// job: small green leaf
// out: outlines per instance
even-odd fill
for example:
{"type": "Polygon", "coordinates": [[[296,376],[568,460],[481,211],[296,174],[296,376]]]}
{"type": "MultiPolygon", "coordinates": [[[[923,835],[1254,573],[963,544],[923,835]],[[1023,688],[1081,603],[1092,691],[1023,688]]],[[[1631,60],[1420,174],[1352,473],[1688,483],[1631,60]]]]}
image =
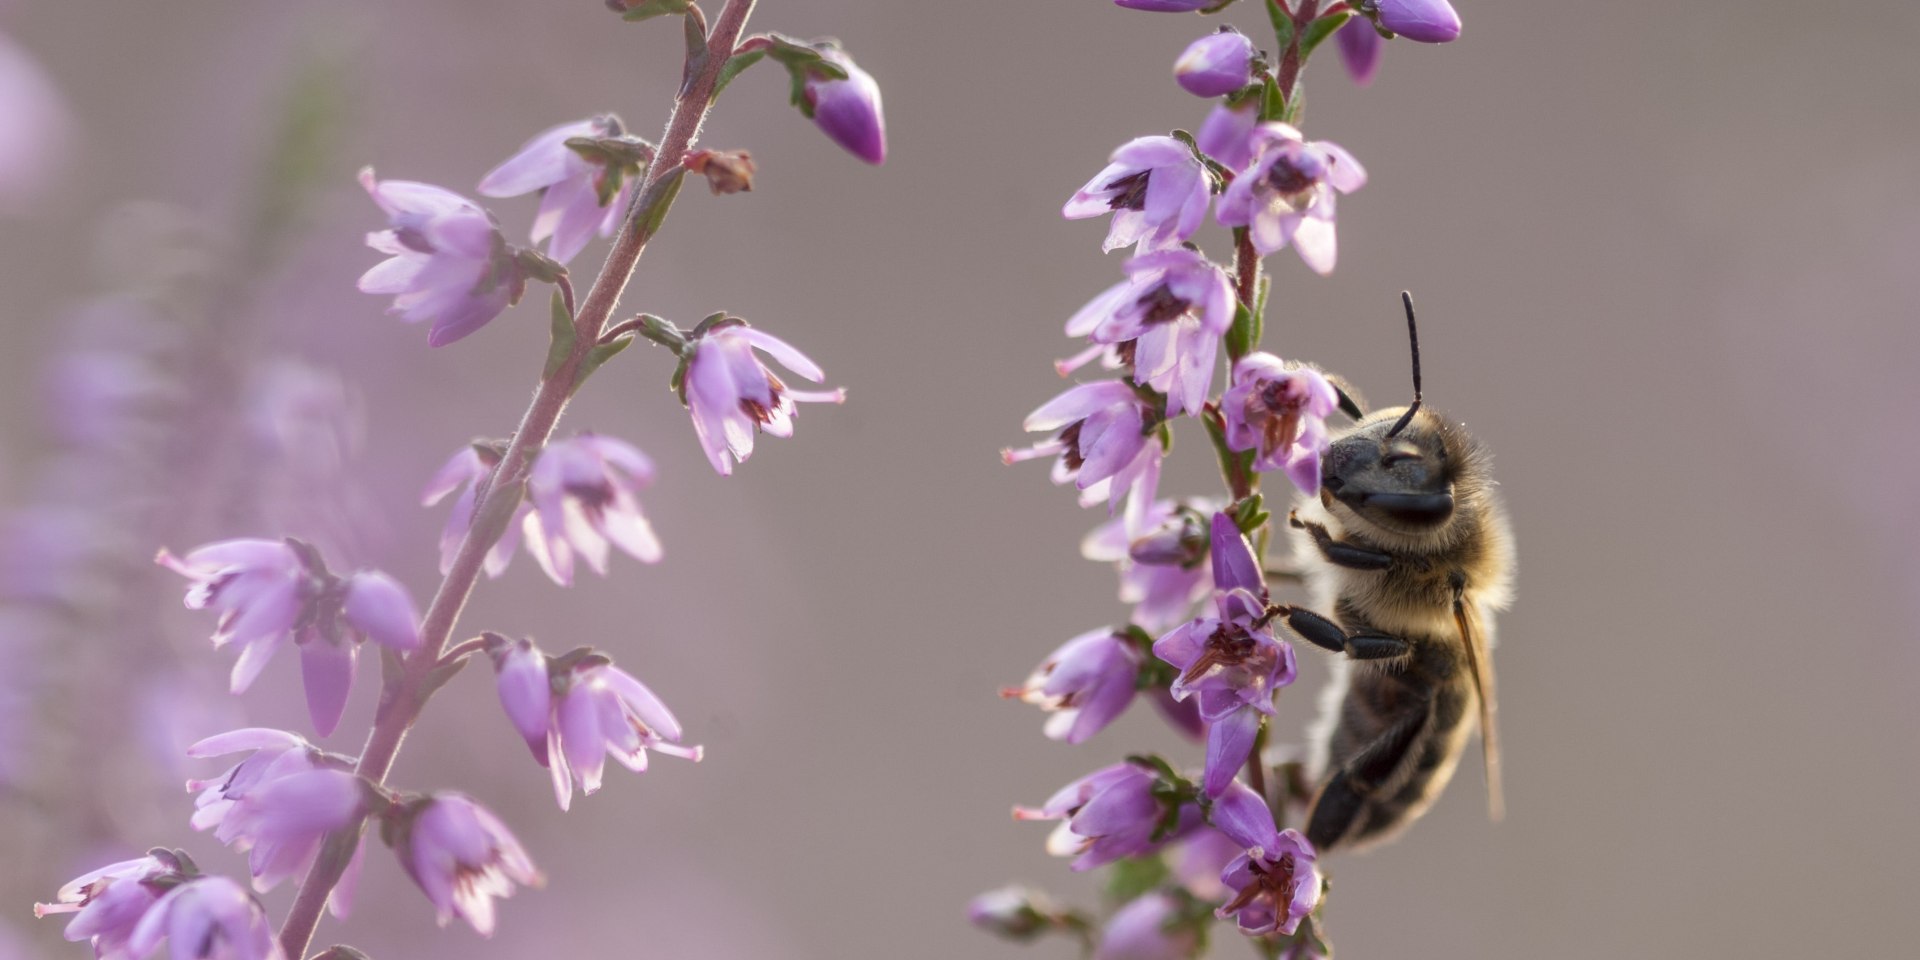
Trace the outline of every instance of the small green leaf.
{"type": "Polygon", "coordinates": [[[1124,904],[1160,886],[1169,876],[1168,868],[1157,853],[1116,861],[1108,874],[1105,893],[1111,903],[1124,904]]]}
{"type": "Polygon", "coordinates": [[[649,208],[642,213],[639,228],[642,237],[650,237],[656,235],[683,182],[685,171],[684,166],[675,166],[672,170],[666,173],[663,179],[664,185],[662,192],[649,208]]]}
{"type": "Polygon", "coordinates": [[[542,379],[551,379],[557,374],[573,351],[577,337],[572,315],[568,311],[560,293],[556,290],[551,297],[551,318],[550,347],[542,379]]]}
{"type": "Polygon", "coordinates": [[[688,16],[683,19],[685,43],[685,75],[690,78],[700,71],[709,55],[706,28],[703,18],[696,16],[688,16]]]}
{"type": "MultiPolygon", "coordinates": [[[[1263,83],[1263,94],[1260,111],[1260,121],[1265,122],[1281,120],[1287,112],[1287,105],[1275,80],[1270,77],[1263,83]]],[[[1299,85],[1296,80],[1296,90],[1299,85]]]]}
{"type": "Polygon", "coordinates": [[[630,335],[624,335],[610,342],[596,345],[589,352],[581,374],[582,381],[607,361],[631,345],[635,338],[630,335]]]}
{"type": "Polygon", "coordinates": [[[763,50],[756,50],[731,57],[723,67],[717,79],[714,95],[718,96],[734,78],[764,58],[767,53],[763,50]]]}
{"type": "Polygon", "coordinates": [[[1267,11],[1274,30],[1276,41],[1276,50],[1284,54],[1294,40],[1295,24],[1291,13],[1286,7],[1283,0],[1266,0],[1267,11]]]}
{"type": "MultiPolygon", "coordinates": [[[[1256,324],[1256,319],[1253,310],[1243,303],[1236,302],[1234,319],[1225,337],[1225,343],[1230,361],[1236,361],[1251,352],[1256,324]]],[[[1241,232],[1245,228],[1237,228],[1236,233],[1241,232]]]]}
{"type": "Polygon", "coordinates": [[[1314,50],[1325,40],[1348,21],[1352,15],[1350,9],[1317,18],[1308,25],[1301,38],[1300,61],[1303,68],[1314,50]]]}
{"type": "Polygon", "coordinates": [[[669,14],[684,14],[693,4],[693,0],[643,0],[623,12],[622,19],[629,22],[637,22],[669,14]]]}

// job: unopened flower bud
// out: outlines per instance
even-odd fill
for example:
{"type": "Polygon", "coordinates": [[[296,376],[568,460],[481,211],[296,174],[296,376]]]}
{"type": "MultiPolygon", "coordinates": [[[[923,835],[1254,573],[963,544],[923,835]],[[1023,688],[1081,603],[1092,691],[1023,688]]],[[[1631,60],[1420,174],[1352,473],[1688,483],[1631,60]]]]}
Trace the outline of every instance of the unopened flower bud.
{"type": "Polygon", "coordinates": [[[1460,36],[1462,24],[1458,14],[1447,0],[1377,0],[1375,16],[1381,26],[1410,40],[1427,43],[1444,43],[1453,41],[1460,36]]]}
{"type": "Polygon", "coordinates": [[[756,166],[748,151],[703,150],[690,154],[683,164],[689,171],[706,177],[712,194],[719,195],[751,191],[756,166]]]}
{"type": "Polygon", "coordinates": [[[1175,77],[1181,87],[1196,96],[1209,97],[1223,96],[1240,89],[1250,83],[1253,52],[1252,43],[1247,37],[1229,27],[1223,27],[1220,31],[1198,39],[1188,46],[1174,66],[1175,77]]]}
{"type": "Polygon", "coordinates": [[[1158,566],[1191,566],[1207,555],[1210,543],[1206,521],[1199,513],[1190,509],[1181,508],[1176,510],[1161,523],[1133,540],[1128,546],[1128,557],[1137,563],[1158,566]]]}
{"type": "Polygon", "coordinates": [[[872,77],[835,46],[823,45],[819,51],[821,57],[847,73],[847,80],[836,79],[810,71],[803,87],[809,114],[822,131],[843,148],[868,163],[878,165],[884,162],[886,153],[885,127],[880,88],[872,77]]]}
{"type": "Polygon", "coordinates": [[[1057,910],[1043,894],[1025,887],[1014,885],[985,892],[975,897],[968,905],[968,917],[974,925],[996,935],[1017,941],[1031,940],[1050,928],[1052,924],[1049,915],[1057,910]]]}

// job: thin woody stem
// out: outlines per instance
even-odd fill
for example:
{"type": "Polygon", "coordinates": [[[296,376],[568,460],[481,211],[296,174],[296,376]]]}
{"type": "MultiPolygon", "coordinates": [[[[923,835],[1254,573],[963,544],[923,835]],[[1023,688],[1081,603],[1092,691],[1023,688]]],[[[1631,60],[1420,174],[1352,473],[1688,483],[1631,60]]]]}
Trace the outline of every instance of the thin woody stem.
{"type": "Polygon", "coordinates": [[[1300,46],[1300,38],[1303,31],[1319,14],[1319,0],[1301,0],[1291,14],[1294,24],[1289,43],[1283,54],[1279,73],[1276,80],[1283,101],[1291,113],[1293,107],[1300,74],[1303,64],[1300,46]]]}
{"type": "MultiPolygon", "coordinates": [[[[599,274],[574,317],[576,333],[573,349],[551,377],[544,378],[493,475],[451,566],[435,594],[423,621],[421,646],[403,659],[400,674],[383,689],[374,724],[354,772],[376,785],[384,782],[405,736],[431,692],[426,685],[481,572],[487,553],[505,532],[519,505],[534,457],[543,448],[586,369],[585,364],[649,240],[659,226],[684,174],[681,165],[711,108],[718,81],[757,0],[728,0],[708,37],[708,55],[689,66],[690,76],[676,101],[655,159],[599,274]]],[[[289,960],[304,958],[326,901],[348,865],[366,822],[364,817],[329,836],[302,883],[280,933],[280,945],[289,960]]]]}

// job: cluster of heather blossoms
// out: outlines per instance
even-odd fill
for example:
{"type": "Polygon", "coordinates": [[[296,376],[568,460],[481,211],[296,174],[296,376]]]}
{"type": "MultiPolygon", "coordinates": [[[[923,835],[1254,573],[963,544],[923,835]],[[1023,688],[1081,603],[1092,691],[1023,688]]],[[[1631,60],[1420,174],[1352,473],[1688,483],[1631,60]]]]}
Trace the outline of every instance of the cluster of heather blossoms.
{"type": "Polygon", "coordinates": [[[654,461],[629,442],[593,433],[554,437],[561,410],[589,376],[641,336],[675,353],[668,382],[690,414],[695,439],[722,477],[750,457],[757,433],[792,436],[796,402],[842,402],[843,390],[793,390],[762,357],[811,382],[825,379],[819,365],[785,341],[720,311],[686,331],[650,313],[619,322],[611,316],[626,281],[689,173],[706,179],[716,195],[750,190],[755,164],[744,150],[695,150],[693,140],[719,92],[742,70],[765,58],[780,63],[793,78],[793,104],[835,143],[868,163],[882,163],[886,150],[879,87],[836,43],[743,32],[752,0],[729,0],[711,23],[693,0],[634,0],[611,4],[628,22],[679,16],[688,41],[685,79],[659,145],[635,137],[611,114],[551,126],[481,178],[477,192],[490,198],[540,194],[527,246],[515,246],[492,213],[458,193],[432,184],[360,176],[388,225],[366,239],[385,258],[359,279],[360,290],[392,298],[391,314],[427,326],[430,346],[446,346],[476,333],[522,299],[530,284],[551,284],[551,343],[531,406],[510,439],[472,441],[426,483],[427,505],[454,496],[439,545],[442,579],[424,611],[400,580],[377,569],[335,573],[319,546],[294,537],[236,538],[158,555],[160,565],[186,579],[185,606],[213,614],[212,644],[235,652],[229,689],[244,694],[286,646],[297,648],[312,727],[323,738],[341,726],[364,644],[376,644],[383,663],[380,703],[359,756],[332,754],[292,731],[247,727],[203,739],[187,750],[193,761],[238,757],[224,773],[187,783],[195,798],[190,824],[245,856],[251,889],[166,847],[83,874],[36,908],[37,915],[72,914],[65,936],[90,943],[101,960],[141,960],[166,943],[173,960],[301,960],[324,910],[345,919],[366,854],[369,824],[445,926],[458,917],[484,936],[496,926],[496,901],[543,880],[534,860],[501,819],[463,792],[396,788],[385,781],[404,734],[436,691],[477,657],[491,661],[506,727],[548,772],[560,808],[601,789],[608,757],[637,774],[655,752],[698,762],[702,754],[661,698],[606,654],[585,646],[551,656],[532,641],[488,632],[454,643],[455,620],[481,575],[501,576],[521,545],[554,584],[569,586],[580,563],[604,577],[615,549],[647,564],[664,553],[639,499],[656,478],[654,461]],[[612,251],[591,290],[578,300],[566,264],[596,238],[612,236],[612,251]],[[291,880],[300,887],[277,932],[257,896],[291,880]]]}
{"type": "MultiPolygon", "coordinates": [[[[1461,23],[1446,0],[1263,0],[1276,47],[1270,52],[1229,24],[1195,39],[1172,65],[1180,88],[1216,102],[1192,135],[1182,130],[1131,139],[1066,201],[1067,219],[1109,218],[1103,251],[1131,248],[1118,281],[1066,321],[1065,332],[1086,346],[1054,366],[1071,377],[1095,361],[1114,377],[1078,382],[1028,415],[1024,427],[1049,436],[1028,447],[1003,451],[1006,462],[1056,456],[1052,481],[1076,486],[1082,506],[1105,504],[1109,516],[1082,544],[1086,558],[1116,565],[1130,620],[1075,636],[1048,656],[1025,682],[1002,693],[1046,710],[1045,736],[1072,744],[1089,743],[1142,696],[1153,701],[1168,724],[1201,745],[1197,767],[1139,753],[1072,781],[1038,807],[1015,807],[1015,819],[1059,821],[1045,848],[1079,870],[1110,869],[1108,914],[1069,908],[1023,886],[984,893],[969,910],[977,926],[1019,941],[1056,931],[1076,936],[1095,958],[1181,958],[1201,955],[1214,922],[1229,920],[1264,956],[1297,960],[1330,955],[1321,920],[1325,889],[1316,849],[1285,821],[1303,810],[1311,792],[1300,766],[1268,743],[1277,694],[1296,679],[1295,654],[1270,595],[1265,557],[1274,525],[1260,488],[1264,474],[1279,473],[1303,496],[1318,496],[1331,416],[1357,409],[1317,367],[1260,350],[1271,284],[1263,258],[1290,248],[1312,275],[1328,276],[1337,263],[1336,204],[1367,184],[1365,167],[1338,143],[1309,137],[1303,125],[1301,71],[1318,47],[1333,37],[1355,81],[1369,83],[1388,38],[1440,43],[1457,38],[1461,23]],[[1227,498],[1163,498],[1158,487],[1176,424],[1197,419],[1220,463],[1227,498]],[[1201,246],[1209,214],[1228,242],[1219,260],[1201,246]]],[[[1221,13],[1232,0],[1116,0],[1117,6],[1145,11],[1221,13]]]]}

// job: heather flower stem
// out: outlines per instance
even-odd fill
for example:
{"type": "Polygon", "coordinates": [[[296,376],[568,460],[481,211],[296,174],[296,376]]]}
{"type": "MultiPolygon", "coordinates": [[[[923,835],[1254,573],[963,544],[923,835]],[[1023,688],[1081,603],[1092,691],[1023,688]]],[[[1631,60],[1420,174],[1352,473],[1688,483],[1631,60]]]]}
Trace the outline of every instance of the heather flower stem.
{"type": "Polygon", "coordinates": [[[1298,6],[1290,11],[1285,11],[1283,0],[1269,0],[1269,4],[1280,5],[1281,11],[1272,11],[1276,17],[1289,16],[1293,26],[1287,31],[1279,73],[1276,79],[1279,90],[1288,115],[1296,114],[1295,96],[1303,61],[1300,41],[1304,30],[1319,14],[1319,0],[1299,0],[1298,6]]]}
{"type": "MultiPolygon", "coordinates": [[[[431,680],[448,639],[482,569],[485,556],[507,528],[522,497],[534,456],[545,445],[567,402],[589,369],[588,360],[648,241],[659,228],[684,176],[683,162],[717,94],[719,82],[756,0],[728,0],[697,54],[688,56],[687,80],[677,98],[655,158],[600,273],[574,315],[576,337],[564,360],[541,383],[476,509],[473,521],[423,620],[420,647],[402,659],[398,673],[388,679],[355,772],[375,785],[383,783],[405,736],[432,691],[431,680]]],[[[349,863],[365,823],[364,816],[331,835],[305,877],[281,929],[280,944],[289,960],[305,957],[325,903],[349,863]]]]}

